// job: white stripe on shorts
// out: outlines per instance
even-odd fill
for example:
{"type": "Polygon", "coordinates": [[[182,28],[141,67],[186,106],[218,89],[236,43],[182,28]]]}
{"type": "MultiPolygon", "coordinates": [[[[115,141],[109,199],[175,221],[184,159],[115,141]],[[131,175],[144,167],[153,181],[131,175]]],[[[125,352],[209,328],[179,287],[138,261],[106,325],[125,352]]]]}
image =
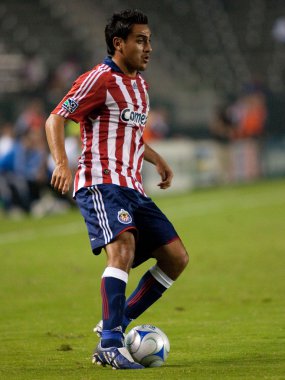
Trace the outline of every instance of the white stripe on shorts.
{"type": "Polygon", "coordinates": [[[110,242],[113,236],[112,230],[110,228],[108,221],[107,212],[106,214],[105,207],[103,201],[101,192],[100,191],[97,186],[93,186],[95,187],[90,187],[90,191],[92,192],[92,198],[95,210],[98,218],[99,224],[103,232],[105,243],[106,244],[110,242]]]}

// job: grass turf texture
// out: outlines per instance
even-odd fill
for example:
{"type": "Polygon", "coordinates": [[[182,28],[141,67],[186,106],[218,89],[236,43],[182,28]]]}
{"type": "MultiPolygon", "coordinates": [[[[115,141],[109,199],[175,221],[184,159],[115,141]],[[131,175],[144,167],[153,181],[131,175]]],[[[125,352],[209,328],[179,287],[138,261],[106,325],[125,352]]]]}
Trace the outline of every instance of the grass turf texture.
{"type": "MultiPolygon", "coordinates": [[[[285,180],[234,187],[204,190],[177,197],[173,196],[154,199],[174,223],[191,255],[190,265],[182,276],[163,298],[133,324],[150,323],[158,326],[169,336],[172,350],[164,367],[139,371],[116,371],[91,365],[90,357],[97,340],[92,328],[100,318],[99,280],[105,264],[104,254],[96,258],[90,253],[88,240],[83,221],[76,210],[60,216],[52,216],[39,220],[29,218],[18,221],[0,219],[0,255],[1,265],[0,288],[1,301],[0,326],[0,378],[6,380],[67,379],[82,380],[101,379],[186,379],[285,379],[285,373],[285,283],[284,278],[285,256],[285,180]]],[[[127,290],[129,294],[140,276],[153,263],[149,262],[143,266],[132,271],[127,290]]]]}

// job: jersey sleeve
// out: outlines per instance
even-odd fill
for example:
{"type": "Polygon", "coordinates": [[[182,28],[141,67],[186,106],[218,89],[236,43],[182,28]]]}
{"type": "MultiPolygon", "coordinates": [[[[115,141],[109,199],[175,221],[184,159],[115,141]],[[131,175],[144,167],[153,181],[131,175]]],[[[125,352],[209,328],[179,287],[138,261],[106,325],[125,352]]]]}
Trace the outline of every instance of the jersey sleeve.
{"type": "Polygon", "coordinates": [[[70,119],[78,123],[90,114],[94,110],[104,105],[106,97],[106,88],[107,72],[97,71],[96,69],[88,72],[80,76],[74,83],[70,90],[51,113],[53,114],[57,114],[65,118],[70,119]]]}

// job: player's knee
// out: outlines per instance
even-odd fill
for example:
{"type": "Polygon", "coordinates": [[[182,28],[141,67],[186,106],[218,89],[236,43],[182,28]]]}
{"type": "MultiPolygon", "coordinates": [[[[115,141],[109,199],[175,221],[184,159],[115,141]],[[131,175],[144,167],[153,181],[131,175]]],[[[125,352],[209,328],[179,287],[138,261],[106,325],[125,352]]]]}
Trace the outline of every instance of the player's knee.
{"type": "Polygon", "coordinates": [[[180,260],[181,268],[184,270],[187,266],[189,262],[189,257],[188,252],[184,249],[181,255],[180,260]]]}
{"type": "Polygon", "coordinates": [[[189,262],[189,256],[185,248],[181,248],[179,253],[176,258],[176,267],[178,272],[181,273],[182,273],[187,266],[189,262]]]}
{"type": "Polygon", "coordinates": [[[167,252],[168,254],[165,253],[157,257],[157,261],[159,268],[167,274],[172,280],[176,280],[184,270],[187,266],[189,261],[189,257],[187,252],[185,248],[181,245],[174,250],[171,250],[171,253],[167,252]]]}
{"type": "Polygon", "coordinates": [[[130,250],[124,249],[119,251],[118,250],[117,254],[112,255],[108,254],[107,262],[108,266],[114,267],[122,270],[128,273],[132,266],[134,259],[134,252],[130,250]]]}

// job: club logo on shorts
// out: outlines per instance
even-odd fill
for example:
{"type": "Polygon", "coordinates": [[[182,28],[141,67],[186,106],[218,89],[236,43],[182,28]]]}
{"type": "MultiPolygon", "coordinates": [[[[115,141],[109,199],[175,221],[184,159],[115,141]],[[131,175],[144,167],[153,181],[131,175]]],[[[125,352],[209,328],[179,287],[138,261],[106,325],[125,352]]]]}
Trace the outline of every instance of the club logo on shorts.
{"type": "Polygon", "coordinates": [[[122,210],[118,211],[118,218],[119,222],[123,223],[124,224],[128,224],[132,222],[132,219],[130,215],[127,210],[121,209],[122,210]]]}
{"type": "Polygon", "coordinates": [[[72,113],[77,109],[78,105],[78,104],[73,98],[69,98],[62,104],[62,108],[63,108],[70,113],[72,113]]]}

